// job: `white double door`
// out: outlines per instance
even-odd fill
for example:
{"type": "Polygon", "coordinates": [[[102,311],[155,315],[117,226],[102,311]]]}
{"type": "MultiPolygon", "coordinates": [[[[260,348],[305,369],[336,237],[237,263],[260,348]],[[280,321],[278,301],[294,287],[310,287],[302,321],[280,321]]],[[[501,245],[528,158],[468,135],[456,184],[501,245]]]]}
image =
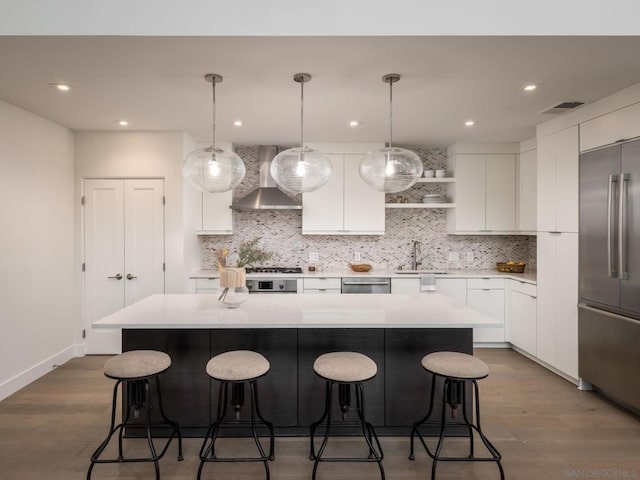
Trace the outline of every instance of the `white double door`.
{"type": "Polygon", "coordinates": [[[83,184],[84,204],[84,299],[85,349],[88,354],[121,353],[121,330],[93,329],[91,323],[150,295],[164,292],[164,196],[162,179],[85,179],[83,184]]]}

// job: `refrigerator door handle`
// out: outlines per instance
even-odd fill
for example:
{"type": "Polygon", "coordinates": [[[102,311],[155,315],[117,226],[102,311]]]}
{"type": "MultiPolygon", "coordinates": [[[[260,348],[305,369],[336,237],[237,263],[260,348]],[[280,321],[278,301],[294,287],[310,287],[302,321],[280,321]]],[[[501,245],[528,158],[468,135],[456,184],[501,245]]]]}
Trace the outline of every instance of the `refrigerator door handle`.
{"type": "Polygon", "coordinates": [[[618,175],[609,175],[608,181],[607,204],[607,251],[608,273],[610,278],[618,278],[618,272],[616,269],[616,262],[614,257],[615,241],[614,237],[615,227],[613,223],[614,221],[614,212],[615,204],[613,200],[613,195],[614,183],[618,183],[618,175]]]}
{"type": "Polygon", "coordinates": [[[630,173],[622,173],[620,177],[619,212],[620,217],[619,222],[619,255],[620,263],[619,270],[621,279],[625,280],[629,280],[629,273],[627,270],[627,194],[627,186],[630,179],[630,173]]]}

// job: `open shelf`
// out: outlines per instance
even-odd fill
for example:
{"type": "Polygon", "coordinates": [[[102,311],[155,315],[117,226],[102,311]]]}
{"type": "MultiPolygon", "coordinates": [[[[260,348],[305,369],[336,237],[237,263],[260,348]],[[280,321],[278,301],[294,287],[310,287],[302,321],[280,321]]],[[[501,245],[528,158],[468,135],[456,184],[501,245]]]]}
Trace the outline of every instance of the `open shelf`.
{"type": "Polygon", "coordinates": [[[386,203],[385,208],[400,209],[420,208],[423,209],[442,209],[455,208],[455,203],[386,203]]]}
{"type": "Polygon", "coordinates": [[[433,177],[429,177],[431,178],[421,178],[416,182],[419,183],[452,183],[456,181],[457,180],[453,177],[443,177],[439,178],[433,177]]]}

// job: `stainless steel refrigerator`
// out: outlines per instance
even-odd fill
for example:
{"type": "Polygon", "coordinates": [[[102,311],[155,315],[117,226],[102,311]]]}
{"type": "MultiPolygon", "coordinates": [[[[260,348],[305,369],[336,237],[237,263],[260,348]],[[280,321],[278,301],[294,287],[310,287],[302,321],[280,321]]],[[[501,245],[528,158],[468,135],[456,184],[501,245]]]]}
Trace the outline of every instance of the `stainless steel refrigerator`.
{"type": "Polygon", "coordinates": [[[579,375],[611,399],[640,412],[640,140],[622,143],[585,153],[580,156],[579,303],[578,329],[579,345],[579,375]]]}

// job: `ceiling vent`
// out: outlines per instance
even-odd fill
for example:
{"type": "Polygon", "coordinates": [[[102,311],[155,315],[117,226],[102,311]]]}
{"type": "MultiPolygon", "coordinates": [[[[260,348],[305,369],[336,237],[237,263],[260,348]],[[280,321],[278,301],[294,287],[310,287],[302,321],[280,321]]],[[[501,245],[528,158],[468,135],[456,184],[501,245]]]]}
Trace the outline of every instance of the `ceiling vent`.
{"type": "Polygon", "coordinates": [[[560,114],[564,113],[581,106],[584,105],[584,102],[576,101],[563,101],[541,112],[543,114],[560,114]]]}

